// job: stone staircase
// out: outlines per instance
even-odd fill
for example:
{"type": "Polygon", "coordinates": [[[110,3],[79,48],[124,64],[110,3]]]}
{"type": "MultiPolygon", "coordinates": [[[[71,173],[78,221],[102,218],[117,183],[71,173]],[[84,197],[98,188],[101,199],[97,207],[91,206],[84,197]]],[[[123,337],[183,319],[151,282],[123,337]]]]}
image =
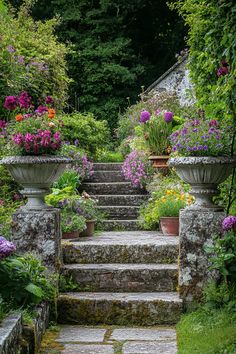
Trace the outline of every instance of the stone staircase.
{"type": "Polygon", "coordinates": [[[123,232],[104,232],[98,236],[87,238],[82,238],[77,242],[64,242],[63,247],[63,254],[64,262],[63,273],[72,277],[73,281],[79,285],[79,291],[64,293],[60,294],[58,301],[58,321],[63,324],[70,323],[88,325],[106,324],[117,325],[138,325],[147,326],[175,324],[179,320],[182,310],[182,303],[176,291],[178,269],[177,265],[178,249],[178,237],[166,237],[157,232],[133,231],[123,232]]]}
{"type": "Polygon", "coordinates": [[[122,175],[121,171],[122,163],[94,163],[94,174],[90,180],[85,182],[82,186],[84,190],[98,199],[99,205],[99,209],[105,214],[105,219],[102,223],[102,229],[106,231],[119,230],[138,230],[139,228],[137,221],[139,207],[148,197],[147,193],[141,190],[133,188],[130,183],[126,181],[122,175]]]}

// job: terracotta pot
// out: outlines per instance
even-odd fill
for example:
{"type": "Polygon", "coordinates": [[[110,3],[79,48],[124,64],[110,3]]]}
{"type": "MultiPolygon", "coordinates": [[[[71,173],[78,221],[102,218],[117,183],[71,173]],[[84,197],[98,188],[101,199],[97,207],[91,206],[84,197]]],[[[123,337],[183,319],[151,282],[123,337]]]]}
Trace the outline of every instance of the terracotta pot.
{"type": "Polygon", "coordinates": [[[62,239],[77,239],[79,237],[80,233],[77,229],[76,231],[68,232],[63,232],[62,235],[62,239]]]}
{"type": "Polygon", "coordinates": [[[178,236],[179,234],[179,217],[161,217],[160,219],[160,223],[161,231],[162,231],[164,235],[171,236],[178,236]]]}
{"type": "Polygon", "coordinates": [[[95,221],[93,220],[89,220],[87,221],[86,222],[86,229],[80,233],[80,236],[83,237],[88,237],[93,236],[95,227],[95,221]]]}
{"type": "Polygon", "coordinates": [[[149,159],[152,163],[152,167],[155,168],[159,169],[160,168],[168,168],[167,161],[168,163],[169,157],[168,155],[164,155],[162,156],[150,156],[149,159]]]}

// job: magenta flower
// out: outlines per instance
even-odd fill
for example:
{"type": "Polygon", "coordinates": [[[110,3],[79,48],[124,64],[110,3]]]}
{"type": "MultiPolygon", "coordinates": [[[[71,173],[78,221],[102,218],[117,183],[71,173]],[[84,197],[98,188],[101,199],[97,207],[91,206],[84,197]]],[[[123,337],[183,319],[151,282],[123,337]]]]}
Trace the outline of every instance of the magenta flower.
{"type": "Polygon", "coordinates": [[[221,66],[217,71],[217,76],[219,77],[224,76],[229,73],[229,69],[228,66],[221,66]]]}
{"type": "Polygon", "coordinates": [[[56,132],[53,137],[54,137],[55,141],[56,139],[57,141],[61,139],[61,136],[60,132],[56,132]]]}
{"type": "Polygon", "coordinates": [[[0,128],[3,129],[7,126],[7,122],[4,120],[0,120],[0,128]]]}
{"type": "Polygon", "coordinates": [[[41,114],[45,114],[48,110],[47,107],[43,106],[39,106],[35,111],[35,113],[41,114]]]}
{"type": "Polygon", "coordinates": [[[11,242],[6,240],[4,237],[0,237],[0,259],[6,258],[7,257],[11,255],[16,249],[15,245],[11,242]]]}
{"type": "Polygon", "coordinates": [[[163,117],[165,121],[165,122],[169,123],[173,121],[173,113],[169,111],[168,111],[164,113],[164,117],[163,117]]]}
{"type": "Polygon", "coordinates": [[[236,230],[236,216],[229,216],[225,218],[222,223],[222,227],[224,231],[236,230]]]}
{"type": "Polygon", "coordinates": [[[219,127],[219,124],[217,120],[212,120],[209,122],[209,126],[212,127],[219,127]]]}
{"type": "Polygon", "coordinates": [[[54,99],[50,96],[47,96],[45,100],[45,103],[48,104],[53,104],[54,103],[54,99]]]}
{"type": "Polygon", "coordinates": [[[8,96],[5,98],[4,105],[3,104],[4,108],[14,111],[12,110],[15,110],[18,104],[18,97],[16,96],[8,96]]]}
{"type": "Polygon", "coordinates": [[[20,107],[25,109],[29,109],[31,104],[31,99],[32,99],[26,91],[25,91],[21,93],[19,97],[19,101],[20,107]]]}
{"type": "Polygon", "coordinates": [[[151,115],[148,111],[145,110],[141,112],[140,117],[140,121],[141,123],[145,123],[150,119],[151,115]]]}

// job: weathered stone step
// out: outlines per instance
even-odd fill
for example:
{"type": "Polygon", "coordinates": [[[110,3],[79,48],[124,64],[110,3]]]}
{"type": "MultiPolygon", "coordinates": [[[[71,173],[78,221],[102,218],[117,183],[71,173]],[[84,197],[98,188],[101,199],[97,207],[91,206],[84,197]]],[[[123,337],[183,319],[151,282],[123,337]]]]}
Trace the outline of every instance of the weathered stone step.
{"type": "Polygon", "coordinates": [[[125,182],[125,180],[121,172],[121,171],[116,170],[112,171],[107,171],[103,170],[105,171],[95,171],[92,177],[90,177],[89,182],[125,182]]]}
{"type": "Polygon", "coordinates": [[[98,200],[98,204],[101,206],[113,205],[120,206],[124,205],[137,206],[141,205],[144,202],[148,199],[149,195],[148,194],[144,194],[142,195],[95,195],[94,197],[98,200]]]}
{"type": "Polygon", "coordinates": [[[121,163],[95,163],[93,164],[94,170],[95,171],[99,171],[97,170],[102,171],[100,170],[109,171],[118,171],[116,170],[120,171],[122,167],[123,164],[121,163]]]}
{"type": "Polygon", "coordinates": [[[108,220],[103,220],[101,223],[101,228],[105,231],[126,231],[124,230],[131,231],[136,231],[140,230],[140,227],[137,219],[132,220],[132,219],[127,220],[109,219],[111,220],[106,219],[108,220]]]}
{"type": "Polygon", "coordinates": [[[77,282],[82,292],[83,291],[93,291],[97,292],[101,291],[116,292],[147,292],[151,291],[158,292],[169,292],[176,291],[177,283],[178,268],[177,264],[72,264],[63,266],[63,274],[71,276],[75,282],[77,282]]]}
{"type": "Polygon", "coordinates": [[[98,208],[101,212],[105,214],[107,220],[108,219],[117,220],[117,219],[124,220],[134,220],[138,217],[139,207],[137,206],[131,206],[127,205],[129,206],[99,206],[98,208]]]}
{"type": "Polygon", "coordinates": [[[63,242],[63,252],[64,262],[68,264],[79,263],[85,264],[106,263],[157,263],[174,263],[177,261],[179,249],[179,238],[170,236],[167,237],[158,232],[138,231],[128,231],[124,232],[103,232],[101,235],[93,237],[83,238],[77,242],[63,242]]]}
{"type": "Polygon", "coordinates": [[[173,324],[177,323],[180,318],[182,310],[182,302],[179,298],[177,293],[167,292],[163,293],[146,293],[66,293],[58,297],[58,323],[65,323],[92,324],[133,325],[160,325],[173,324]]]}
{"type": "Polygon", "coordinates": [[[96,183],[92,183],[88,182],[90,183],[83,183],[82,188],[84,190],[90,194],[125,194],[129,195],[136,194],[144,194],[144,191],[140,189],[133,188],[129,182],[118,182],[96,183]]]}

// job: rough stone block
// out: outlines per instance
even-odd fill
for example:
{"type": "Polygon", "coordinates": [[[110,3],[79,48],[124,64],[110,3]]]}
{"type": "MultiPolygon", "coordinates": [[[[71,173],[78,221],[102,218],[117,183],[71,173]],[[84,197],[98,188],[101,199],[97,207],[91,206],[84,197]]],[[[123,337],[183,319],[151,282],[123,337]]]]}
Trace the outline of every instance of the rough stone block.
{"type": "Polygon", "coordinates": [[[64,349],[61,354],[105,354],[114,354],[114,351],[112,346],[110,345],[94,345],[88,344],[90,345],[82,344],[66,344],[64,349]]]}
{"type": "Polygon", "coordinates": [[[205,247],[213,245],[213,237],[218,234],[221,234],[221,224],[225,216],[224,212],[210,210],[204,211],[185,209],[180,212],[180,245],[179,276],[179,289],[180,295],[186,304],[195,300],[197,301],[201,299],[203,287],[211,280],[217,279],[218,273],[210,268],[209,254],[206,254],[205,247]]]}
{"type": "Polygon", "coordinates": [[[22,254],[29,252],[35,252],[40,255],[40,257],[45,265],[54,269],[58,269],[61,262],[61,240],[60,217],[60,213],[58,209],[32,210],[24,210],[19,209],[12,216],[13,221],[12,232],[12,240],[15,244],[17,248],[17,252],[22,254]]]}
{"type": "Polygon", "coordinates": [[[110,339],[117,341],[175,341],[176,339],[176,331],[173,329],[162,329],[164,328],[159,329],[137,328],[123,328],[121,329],[114,329],[114,330],[110,339]]]}
{"type": "Polygon", "coordinates": [[[66,325],[61,327],[61,330],[58,339],[55,341],[64,343],[69,342],[86,342],[90,343],[97,342],[103,342],[106,331],[106,329],[98,328],[85,327],[75,326],[70,326],[66,325]]]}
{"type": "Polygon", "coordinates": [[[177,347],[176,342],[168,342],[170,341],[164,342],[152,342],[144,343],[146,342],[126,342],[123,347],[122,354],[177,354],[177,347]]]}
{"type": "Polygon", "coordinates": [[[1,324],[0,329],[0,354],[16,354],[19,348],[21,333],[22,335],[22,318],[21,314],[16,314],[18,315],[11,315],[6,318],[1,324]]]}

